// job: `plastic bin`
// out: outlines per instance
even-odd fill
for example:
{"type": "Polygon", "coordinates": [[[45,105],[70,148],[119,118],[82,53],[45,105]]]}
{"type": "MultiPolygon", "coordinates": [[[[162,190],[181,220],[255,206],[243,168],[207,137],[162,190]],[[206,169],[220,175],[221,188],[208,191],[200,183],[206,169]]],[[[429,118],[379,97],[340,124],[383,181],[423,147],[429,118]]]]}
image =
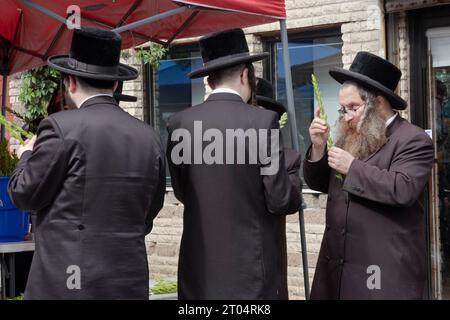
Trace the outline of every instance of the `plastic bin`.
{"type": "Polygon", "coordinates": [[[29,227],[29,221],[30,217],[29,213],[23,212],[15,207],[10,198],[7,192],[7,186],[9,177],[0,177],[0,242],[15,242],[22,241],[24,237],[28,233],[29,227]]]}

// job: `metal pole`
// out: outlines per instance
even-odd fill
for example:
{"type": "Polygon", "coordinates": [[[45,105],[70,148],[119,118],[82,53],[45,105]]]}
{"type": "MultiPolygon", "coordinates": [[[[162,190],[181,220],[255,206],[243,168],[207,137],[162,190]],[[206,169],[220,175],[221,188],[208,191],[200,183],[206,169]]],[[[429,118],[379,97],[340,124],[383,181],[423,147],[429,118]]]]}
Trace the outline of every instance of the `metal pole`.
{"type": "Polygon", "coordinates": [[[148,24],[152,23],[156,21],[160,20],[173,15],[184,12],[190,9],[191,8],[187,6],[183,6],[178,8],[161,13],[135,22],[113,29],[113,31],[120,33],[126,31],[148,24]]]}
{"type": "Polygon", "coordinates": [[[30,0],[21,0],[25,5],[30,7],[41,12],[46,15],[51,17],[55,19],[63,24],[67,25],[67,19],[46,8],[38,4],[34,3],[30,0]]]}
{"type": "MultiPolygon", "coordinates": [[[[297,132],[297,125],[294,104],[294,98],[292,84],[291,66],[289,53],[287,29],[285,20],[280,20],[280,28],[283,51],[283,59],[285,75],[286,92],[288,112],[292,145],[294,150],[298,152],[299,150],[299,144],[297,132]]],[[[301,242],[301,248],[303,267],[304,287],[306,300],[309,300],[309,278],[308,265],[306,241],[305,227],[303,211],[303,205],[299,211],[299,222],[301,242]]]]}
{"type": "MultiPolygon", "coordinates": [[[[2,92],[2,98],[1,113],[4,117],[6,114],[6,104],[7,86],[7,76],[5,75],[3,75],[2,92]]],[[[4,141],[3,140],[5,137],[5,128],[2,124],[1,126],[0,141],[4,141]]]]}

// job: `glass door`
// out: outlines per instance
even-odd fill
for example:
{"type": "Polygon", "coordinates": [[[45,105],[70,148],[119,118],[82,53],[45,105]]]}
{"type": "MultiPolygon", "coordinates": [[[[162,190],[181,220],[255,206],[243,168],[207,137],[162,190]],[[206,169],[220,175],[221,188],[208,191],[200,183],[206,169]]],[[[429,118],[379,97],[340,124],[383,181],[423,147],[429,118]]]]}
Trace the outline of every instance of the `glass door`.
{"type": "Polygon", "coordinates": [[[431,235],[431,251],[432,267],[431,274],[433,286],[433,295],[438,298],[450,299],[450,53],[450,27],[428,29],[426,33],[428,48],[428,79],[427,83],[428,89],[428,118],[430,122],[435,150],[435,156],[436,162],[433,169],[431,193],[431,235]]]}

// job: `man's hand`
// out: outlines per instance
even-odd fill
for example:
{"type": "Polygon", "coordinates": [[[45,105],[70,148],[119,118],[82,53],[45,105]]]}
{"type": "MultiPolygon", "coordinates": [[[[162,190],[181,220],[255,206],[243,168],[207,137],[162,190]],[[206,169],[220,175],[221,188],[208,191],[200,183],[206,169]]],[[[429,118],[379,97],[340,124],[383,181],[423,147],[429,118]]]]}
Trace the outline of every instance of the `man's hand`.
{"type": "Polygon", "coordinates": [[[311,161],[317,161],[321,159],[323,155],[327,141],[328,133],[329,128],[328,128],[327,124],[324,120],[320,118],[320,112],[318,108],[315,113],[315,117],[312,122],[309,129],[310,138],[312,144],[311,161]]]}
{"type": "Polygon", "coordinates": [[[22,154],[26,151],[32,151],[34,147],[35,142],[37,137],[35,134],[31,139],[27,140],[26,140],[24,145],[19,147],[17,151],[17,155],[19,159],[21,158],[22,154]]]}
{"type": "Polygon", "coordinates": [[[354,157],[348,152],[342,149],[335,147],[333,147],[329,150],[328,155],[328,163],[331,168],[342,174],[347,175],[350,167],[354,159],[354,157]]]}

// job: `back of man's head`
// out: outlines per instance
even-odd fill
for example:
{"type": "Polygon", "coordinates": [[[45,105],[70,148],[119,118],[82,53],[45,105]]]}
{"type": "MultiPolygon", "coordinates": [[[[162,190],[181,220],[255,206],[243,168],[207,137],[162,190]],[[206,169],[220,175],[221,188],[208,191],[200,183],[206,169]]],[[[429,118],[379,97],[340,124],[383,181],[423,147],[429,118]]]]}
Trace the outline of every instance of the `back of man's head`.
{"type": "Polygon", "coordinates": [[[84,92],[89,93],[97,93],[108,92],[108,93],[113,91],[115,83],[115,81],[98,80],[94,79],[84,78],[80,77],[76,77],[78,83],[81,87],[84,92]]]}
{"type": "Polygon", "coordinates": [[[250,101],[247,102],[256,106],[256,80],[255,71],[254,67],[252,63],[247,63],[245,64],[241,64],[211,72],[208,76],[208,84],[213,90],[220,87],[225,87],[232,88],[241,85],[241,75],[245,69],[248,69],[248,83],[251,96],[249,97],[250,101]]]}

